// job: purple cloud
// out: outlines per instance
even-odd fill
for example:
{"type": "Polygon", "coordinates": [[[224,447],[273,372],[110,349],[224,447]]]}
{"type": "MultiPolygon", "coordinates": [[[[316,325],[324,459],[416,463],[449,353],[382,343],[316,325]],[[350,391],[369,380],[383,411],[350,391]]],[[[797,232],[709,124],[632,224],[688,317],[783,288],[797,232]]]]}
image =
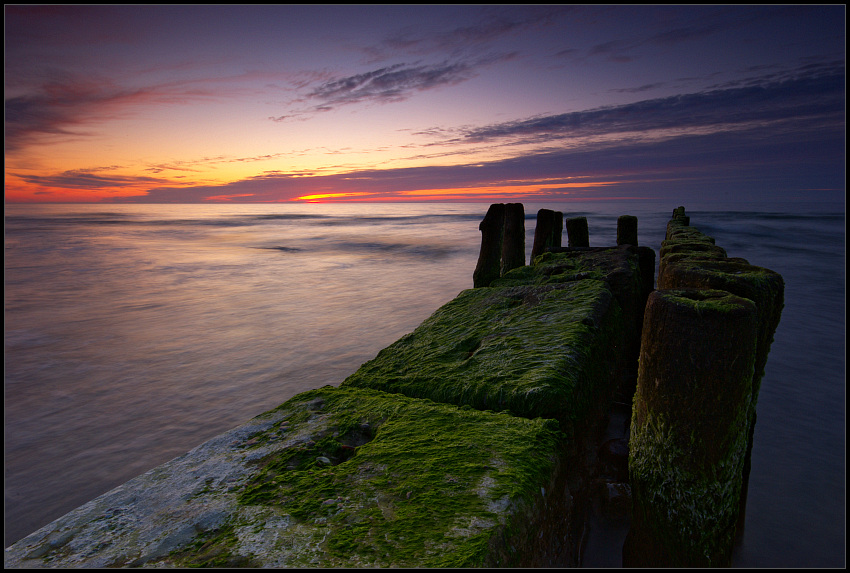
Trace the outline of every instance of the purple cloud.
{"type": "Polygon", "coordinates": [[[843,121],[844,105],[844,63],[836,63],[828,68],[818,67],[816,74],[786,74],[783,79],[766,83],[753,81],[743,86],[641,101],[628,104],[506,122],[468,130],[465,135],[466,140],[474,142],[514,139],[539,142],[574,137],[594,136],[677,128],[729,127],[757,122],[792,120],[821,121],[826,117],[830,121],[843,121]]]}
{"type": "Polygon", "coordinates": [[[9,174],[21,179],[30,184],[46,187],[52,187],[96,190],[105,188],[128,187],[143,185],[160,185],[169,181],[165,179],[141,176],[126,176],[114,175],[106,176],[97,174],[92,170],[69,170],[56,175],[42,176],[14,173],[9,174]]]}
{"type": "Polygon", "coordinates": [[[313,107],[286,115],[268,117],[271,121],[280,122],[318,112],[330,111],[344,105],[367,102],[388,103],[404,101],[418,92],[464,82],[475,76],[479,68],[512,59],[516,56],[515,52],[505,54],[492,54],[473,61],[444,62],[437,64],[415,64],[399,63],[370,71],[327,81],[314,88],[306,95],[305,99],[319,101],[313,107]]]}

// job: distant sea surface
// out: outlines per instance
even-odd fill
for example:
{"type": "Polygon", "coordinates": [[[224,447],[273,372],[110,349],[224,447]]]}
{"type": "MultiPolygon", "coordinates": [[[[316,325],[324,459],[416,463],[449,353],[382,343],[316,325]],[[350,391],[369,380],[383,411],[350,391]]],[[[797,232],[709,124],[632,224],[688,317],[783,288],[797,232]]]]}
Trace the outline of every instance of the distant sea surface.
{"type": "MultiPolygon", "coordinates": [[[[488,205],[484,204],[159,205],[5,205],[5,421],[5,546],[91,499],[306,390],[339,382],[466,288],[470,288],[481,240],[478,226],[488,205]]],[[[745,532],[733,565],[749,567],[843,567],[845,561],[845,205],[734,205],[728,210],[685,204],[692,225],[712,236],[729,254],[782,273],[786,283],[784,312],[769,358],[759,400],[745,532]]],[[[615,244],[617,215],[639,216],[639,242],[658,250],[674,205],[625,202],[526,204],[527,253],[531,249],[537,209],[545,207],[588,218],[592,247],[615,244]]]]}

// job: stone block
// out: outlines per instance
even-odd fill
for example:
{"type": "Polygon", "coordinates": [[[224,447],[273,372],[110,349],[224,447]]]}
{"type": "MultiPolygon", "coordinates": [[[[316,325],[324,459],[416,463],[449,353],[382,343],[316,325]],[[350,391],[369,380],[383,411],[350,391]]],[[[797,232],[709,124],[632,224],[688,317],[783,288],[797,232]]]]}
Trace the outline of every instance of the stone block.
{"type": "MultiPolygon", "coordinates": [[[[589,278],[570,282],[541,285],[525,285],[466,290],[438,310],[415,330],[383,350],[343,382],[342,386],[365,387],[484,410],[507,411],[519,416],[555,418],[568,433],[577,423],[582,424],[612,390],[615,367],[618,363],[623,333],[623,313],[608,283],[603,280],[589,278]]],[[[522,268],[506,274],[525,274],[522,268]]]]}
{"type": "Polygon", "coordinates": [[[561,435],[555,422],[472,410],[363,389],[326,387],[297,395],[286,403],[99,497],[24,538],[6,550],[5,567],[43,568],[114,567],[258,567],[285,568],[566,566],[572,563],[569,534],[571,499],[563,478],[561,435]]]}

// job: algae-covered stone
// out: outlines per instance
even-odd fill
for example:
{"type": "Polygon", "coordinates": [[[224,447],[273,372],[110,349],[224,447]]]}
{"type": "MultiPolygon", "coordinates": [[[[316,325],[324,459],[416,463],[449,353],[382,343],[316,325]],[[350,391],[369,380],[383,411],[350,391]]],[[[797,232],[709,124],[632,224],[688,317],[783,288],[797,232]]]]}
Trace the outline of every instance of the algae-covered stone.
{"type": "Polygon", "coordinates": [[[626,360],[636,360],[646,297],[652,289],[654,266],[654,250],[628,245],[616,247],[574,248],[555,249],[536,258],[533,265],[517,269],[492,282],[491,286],[513,286],[525,284],[541,285],[571,282],[590,278],[604,280],[612,291],[623,313],[623,323],[625,327],[622,333],[629,348],[624,352],[626,360]]]}
{"type": "Polygon", "coordinates": [[[493,411],[507,410],[519,416],[555,418],[570,432],[574,422],[584,420],[589,411],[611,392],[613,373],[622,350],[623,323],[622,312],[606,281],[589,278],[570,282],[533,286],[495,287],[467,290],[439,309],[415,330],[385,349],[343,382],[342,386],[360,386],[493,411]]]}
{"type": "Polygon", "coordinates": [[[6,549],[6,567],[176,567],[199,566],[236,567],[384,567],[553,566],[570,564],[568,529],[571,499],[564,482],[560,456],[562,435],[553,421],[476,411],[364,389],[326,387],[303,394],[86,504],[6,549]]]}

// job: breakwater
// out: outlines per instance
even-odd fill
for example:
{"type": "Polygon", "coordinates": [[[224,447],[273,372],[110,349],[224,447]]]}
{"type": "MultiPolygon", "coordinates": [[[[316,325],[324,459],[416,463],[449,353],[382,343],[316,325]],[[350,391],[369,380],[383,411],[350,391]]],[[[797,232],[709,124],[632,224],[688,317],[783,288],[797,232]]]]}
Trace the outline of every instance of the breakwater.
{"type": "Polygon", "coordinates": [[[463,292],[451,309],[443,309],[386,356],[408,353],[430,369],[420,379],[468,378],[471,383],[446,384],[430,398],[403,396],[418,391],[416,372],[378,375],[406,364],[386,365],[387,356],[371,361],[372,375],[354,376],[339,389],[325,388],[298,396],[281,407],[95,501],[66,518],[29,550],[30,558],[54,566],[65,563],[148,564],[294,565],[349,564],[540,564],[577,562],[573,547],[581,537],[583,451],[579,444],[605,410],[607,397],[635,366],[621,358],[627,313],[620,302],[636,291],[635,249],[622,245],[608,249],[546,253],[538,264],[502,272],[494,284],[463,292]],[[556,425],[515,414],[525,401],[537,404],[556,425]],[[491,371],[502,392],[482,392],[473,377],[491,371]],[[408,389],[390,392],[361,387],[363,378],[400,387],[409,382],[408,389]],[[502,371],[506,380],[532,374],[512,387],[494,376],[502,371]],[[602,341],[613,335],[617,347],[611,351],[602,341]],[[492,311],[473,326],[465,320],[492,311]],[[552,348],[553,352],[534,352],[536,344],[552,348]]]}
{"type": "Polygon", "coordinates": [[[624,548],[625,566],[730,566],[734,536],[743,526],[758,394],[768,354],[784,303],[784,281],[778,273],[752,265],[742,258],[732,258],[708,236],[691,226],[682,206],[673,211],[661,249],[657,290],[649,298],[645,311],[637,391],[634,399],[629,460],[630,478],[634,499],[633,523],[624,548]]]}

